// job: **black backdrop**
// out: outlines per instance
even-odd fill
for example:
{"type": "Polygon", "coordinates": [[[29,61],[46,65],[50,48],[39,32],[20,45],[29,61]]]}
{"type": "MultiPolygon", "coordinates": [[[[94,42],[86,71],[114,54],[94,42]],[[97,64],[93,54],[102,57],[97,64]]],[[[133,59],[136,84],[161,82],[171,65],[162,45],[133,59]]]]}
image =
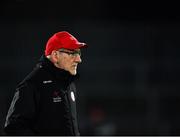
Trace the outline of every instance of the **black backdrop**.
{"type": "Polygon", "coordinates": [[[1,1],[0,8],[1,67],[0,90],[0,130],[3,135],[2,129],[10,102],[13,96],[15,87],[32,69],[44,50],[47,39],[54,33],[58,31],[67,30],[80,40],[88,44],[89,48],[82,51],[82,55],[83,63],[78,67],[82,78],[77,82],[78,94],[79,98],[77,98],[79,119],[81,135],[180,135],[179,125],[180,121],[179,114],[180,116],[179,69],[180,68],[179,61],[180,57],[179,52],[180,38],[180,22],[179,9],[175,5],[171,6],[168,2],[166,6],[161,4],[149,3],[141,3],[141,6],[137,3],[126,3],[105,0],[105,1],[80,0],[76,1],[53,1],[43,2],[19,0],[13,0],[11,1],[1,1]]]}

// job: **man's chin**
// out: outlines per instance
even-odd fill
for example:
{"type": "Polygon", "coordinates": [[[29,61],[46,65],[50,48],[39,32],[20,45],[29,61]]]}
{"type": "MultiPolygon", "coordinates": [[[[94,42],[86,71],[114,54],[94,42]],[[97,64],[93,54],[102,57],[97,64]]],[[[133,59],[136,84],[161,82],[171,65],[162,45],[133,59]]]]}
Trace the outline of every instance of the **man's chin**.
{"type": "Polygon", "coordinates": [[[76,75],[77,74],[76,70],[75,72],[70,72],[71,75],[76,75]]]}

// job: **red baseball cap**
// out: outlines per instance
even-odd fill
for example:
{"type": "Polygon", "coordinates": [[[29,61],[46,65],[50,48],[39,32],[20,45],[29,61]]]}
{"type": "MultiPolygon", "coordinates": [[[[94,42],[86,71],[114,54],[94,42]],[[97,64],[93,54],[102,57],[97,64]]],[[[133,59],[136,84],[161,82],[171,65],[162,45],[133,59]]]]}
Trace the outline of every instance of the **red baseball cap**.
{"type": "Polygon", "coordinates": [[[86,43],[79,42],[76,38],[66,31],[63,31],[55,33],[52,37],[51,36],[46,45],[45,54],[46,56],[52,54],[50,53],[54,50],[57,50],[62,48],[72,50],[81,48],[86,47],[87,47],[86,43]]]}

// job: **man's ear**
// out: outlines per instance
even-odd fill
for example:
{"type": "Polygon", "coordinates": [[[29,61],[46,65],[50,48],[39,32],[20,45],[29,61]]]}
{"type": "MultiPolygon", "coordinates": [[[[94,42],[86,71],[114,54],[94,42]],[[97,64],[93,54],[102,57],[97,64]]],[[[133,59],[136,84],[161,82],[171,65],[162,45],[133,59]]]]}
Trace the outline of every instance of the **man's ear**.
{"type": "Polygon", "coordinates": [[[51,59],[53,63],[57,63],[58,61],[58,53],[57,52],[59,51],[53,50],[51,54],[51,59]]]}

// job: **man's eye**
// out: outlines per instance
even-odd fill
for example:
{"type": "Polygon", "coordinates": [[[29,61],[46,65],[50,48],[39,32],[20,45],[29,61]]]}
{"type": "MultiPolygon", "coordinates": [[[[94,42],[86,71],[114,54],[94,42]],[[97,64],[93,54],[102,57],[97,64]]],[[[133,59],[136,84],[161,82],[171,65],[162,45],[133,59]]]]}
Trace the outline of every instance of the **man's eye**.
{"type": "Polygon", "coordinates": [[[71,53],[72,56],[76,56],[78,54],[76,53],[71,53]]]}

